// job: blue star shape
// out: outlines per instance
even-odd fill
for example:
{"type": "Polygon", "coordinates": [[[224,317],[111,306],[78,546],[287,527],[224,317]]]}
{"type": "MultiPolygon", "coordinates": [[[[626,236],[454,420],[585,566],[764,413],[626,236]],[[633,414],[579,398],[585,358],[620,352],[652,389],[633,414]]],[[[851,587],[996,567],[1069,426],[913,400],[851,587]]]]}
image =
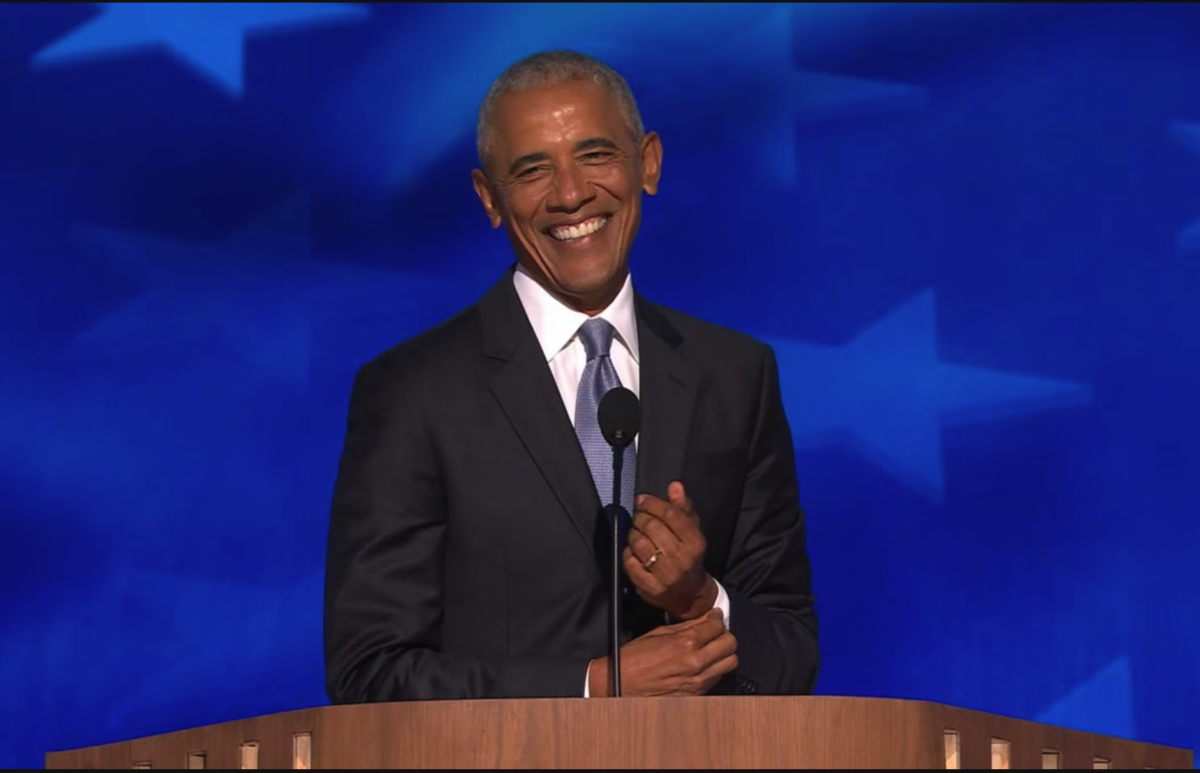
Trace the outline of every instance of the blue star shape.
{"type": "Polygon", "coordinates": [[[74,62],[126,56],[148,49],[164,49],[234,97],[239,97],[243,90],[244,39],[249,35],[260,32],[282,32],[337,22],[361,20],[370,14],[365,8],[341,4],[318,3],[103,3],[100,15],[34,55],[33,66],[39,68],[74,62]]]}
{"type": "Polygon", "coordinates": [[[490,79],[517,60],[537,50],[569,48],[608,59],[613,40],[637,51],[661,47],[664,36],[693,41],[698,36],[723,35],[731,24],[743,23],[749,11],[739,4],[616,3],[604,5],[602,12],[589,3],[473,5],[470,24],[463,24],[461,4],[430,4],[407,24],[391,31],[385,44],[374,49],[333,98],[323,117],[325,140],[338,171],[359,186],[369,184],[381,191],[417,187],[445,152],[474,132],[477,109],[490,79]],[[429,51],[445,39],[455,40],[455,54],[433,70],[425,66],[429,51]],[[422,76],[397,83],[394,73],[420,69],[422,76]]]}
{"type": "Polygon", "coordinates": [[[935,293],[927,289],[842,346],[823,346],[789,340],[765,339],[776,348],[785,403],[798,449],[843,442],[885,469],[906,486],[939,504],[944,494],[941,431],[944,423],[989,421],[1012,415],[1090,401],[1090,388],[1078,384],[950,364],[939,359],[936,349],[935,293]]]}
{"type": "Polygon", "coordinates": [[[77,335],[69,354],[91,356],[138,351],[157,346],[176,348],[186,344],[226,344],[256,367],[286,383],[303,386],[308,376],[310,300],[308,282],[309,222],[306,202],[290,202],[229,238],[211,243],[196,244],[100,228],[76,227],[76,239],[143,283],[145,291],[77,335]]]}
{"type": "MultiPolygon", "coordinates": [[[[123,735],[131,725],[151,724],[186,713],[180,705],[221,705],[222,700],[250,701],[255,690],[278,687],[278,676],[311,666],[320,637],[323,573],[318,572],[275,586],[228,582],[187,573],[167,574],[140,570],[126,563],[110,574],[91,577],[86,598],[60,603],[52,613],[21,621],[0,638],[0,679],[18,692],[6,698],[5,709],[19,700],[47,727],[53,713],[63,708],[20,692],[35,684],[53,683],[64,665],[95,668],[94,676],[63,702],[104,732],[123,735]],[[123,622],[118,646],[98,646],[89,632],[114,627],[114,620],[123,622]],[[28,670],[18,678],[17,669],[28,670]]],[[[285,700],[309,700],[319,689],[290,678],[285,700]]]]}
{"type": "MultiPolygon", "coordinates": [[[[278,586],[258,585],[187,575],[136,570],[122,570],[119,585],[124,605],[139,604],[144,626],[159,631],[164,648],[178,648],[178,652],[147,672],[145,680],[112,697],[108,720],[113,730],[129,724],[135,717],[160,716],[176,709],[180,695],[201,702],[219,692],[237,695],[243,684],[259,685],[273,683],[279,669],[293,669],[309,663],[314,648],[309,643],[318,639],[322,620],[318,610],[323,594],[324,572],[309,573],[297,581],[278,586]],[[187,614],[179,604],[166,601],[183,599],[196,614],[187,614]],[[208,641],[205,647],[185,646],[186,642],[208,641]],[[214,635],[210,627],[217,622],[222,633],[214,635]]],[[[295,685],[296,693],[312,692],[310,688],[295,685]]],[[[110,681],[105,686],[113,690],[118,686],[110,681]]],[[[248,700],[250,696],[242,692],[239,699],[248,700]]]]}
{"type": "MultiPolygon", "coordinates": [[[[689,4],[631,3],[610,5],[599,15],[590,4],[559,3],[546,6],[514,3],[497,12],[482,10],[484,26],[463,29],[454,6],[433,6],[417,27],[403,28],[344,88],[325,118],[327,140],[343,174],[352,169],[354,184],[368,183],[386,189],[405,189],[420,185],[431,163],[474,127],[475,114],[488,78],[519,58],[539,49],[569,47],[601,58],[628,75],[643,109],[672,122],[672,142],[678,130],[695,131],[694,122],[716,107],[718,124],[731,124],[730,138],[741,147],[749,136],[766,138],[755,161],[770,178],[793,184],[797,165],[793,130],[799,124],[911,107],[926,102],[926,90],[916,86],[797,70],[792,63],[791,10],[748,4],[689,4]],[[392,72],[414,66],[412,52],[447,34],[464,39],[462,56],[425,78],[402,85],[403,99],[381,108],[381,84],[389,84],[392,72]],[[724,102],[751,103],[748,111],[724,110],[724,102]],[[438,110],[411,111],[409,104],[437,104],[438,110]]],[[[661,128],[665,122],[655,118],[650,128],[661,128]]],[[[846,12],[840,7],[826,10],[833,15],[846,12]]]]}
{"type": "Polygon", "coordinates": [[[742,110],[732,123],[748,123],[757,130],[756,135],[768,140],[760,157],[768,164],[769,171],[780,184],[791,185],[796,181],[798,165],[794,132],[796,126],[864,116],[920,106],[926,102],[928,93],[922,88],[906,84],[851,77],[794,68],[792,61],[792,8],[788,6],[774,14],[770,14],[714,55],[712,64],[731,66],[746,77],[737,85],[738,98],[735,102],[742,110]]]}
{"type": "Polygon", "coordinates": [[[620,61],[638,62],[649,104],[662,105],[663,116],[694,116],[708,109],[717,111],[714,131],[733,146],[743,146],[753,137],[759,174],[784,187],[795,185],[799,164],[794,133],[797,127],[920,107],[928,101],[927,90],[918,86],[798,69],[792,63],[792,7],[762,15],[746,29],[701,51],[667,53],[657,49],[636,49],[616,44],[608,47],[620,61]]]}
{"type": "MultiPolygon", "coordinates": [[[[1200,158],[1200,124],[1181,122],[1176,122],[1171,127],[1171,131],[1176,140],[1198,158],[1200,158]]],[[[1180,232],[1177,241],[1179,248],[1187,250],[1200,249],[1200,220],[1198,220],[1180,232]]]]}
{"type": "MultiPolygon", "coordinates": [[[[188,345],[216,346],[230,351],[261,374],[299,389],[308,385],[312,330],[347,325],[344,306],[351,303],[355,309],[387,309],[393,322],[406,314],[404,298],[440,302],[455,293],[449,282],[388,270],[369,269],[310,259],[310,205],[307,195],[294,197],[227,238],[199,244],[93,227],[76,227],[76,239],[142,285],[142,292],[78,334],[67,350],[71,356],[93,358],[160,348],[179,350],[188,345]]],[[[407,303],[417,309],[423,308],[418,300],[407,303]]]]}
{"type": "Polygon", "coordinates": [[[1128,657],[1124,656],[1109,663],[1104,669],[1076,687],[1036,717],[1036,722],[1061,727],[1079,728],[1088,732],[1122,738],[1137,738],[1137,729],[1134,717],[1132,668],[1128,657]]]}

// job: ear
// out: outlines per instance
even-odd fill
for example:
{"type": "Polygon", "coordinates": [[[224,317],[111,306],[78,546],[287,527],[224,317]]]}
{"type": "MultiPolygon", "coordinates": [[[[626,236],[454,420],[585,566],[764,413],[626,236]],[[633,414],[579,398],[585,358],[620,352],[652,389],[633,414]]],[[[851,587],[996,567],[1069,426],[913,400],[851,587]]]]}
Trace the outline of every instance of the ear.
{"type": "Polygon", "coordinates": [[[495,201],[490,183],[485,172],[480,169],[474,169],[472,173],[473,186],[487,214],[494,229],[499,228],[502,222],[501,216],[495,201]]]}
{"type": "Polygon", "coordinates": [[[644,138],[641,144],[640,153],[643,172],[643,189],[649,195],[656,195],[661,175],[663,149],[660,137],[654,132],[650,132],[644,138]]]}

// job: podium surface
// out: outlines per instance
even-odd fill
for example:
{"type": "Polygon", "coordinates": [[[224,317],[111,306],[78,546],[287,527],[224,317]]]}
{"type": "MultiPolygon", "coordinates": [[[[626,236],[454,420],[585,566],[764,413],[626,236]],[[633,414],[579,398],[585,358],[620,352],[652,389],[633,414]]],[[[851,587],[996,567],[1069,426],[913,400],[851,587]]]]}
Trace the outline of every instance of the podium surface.
{"type": "Polygon", "coordinates": [[[318,708],[261,717],[116,744],[46,755],[49,769],[144,769],[518,768],[834,768],[1191,769],[1194,762],[1189,751],[1105,737],[931,703],[883,699],[819,697],[706,697],[698,698],[496,700],[373,704],[318,708]]]}

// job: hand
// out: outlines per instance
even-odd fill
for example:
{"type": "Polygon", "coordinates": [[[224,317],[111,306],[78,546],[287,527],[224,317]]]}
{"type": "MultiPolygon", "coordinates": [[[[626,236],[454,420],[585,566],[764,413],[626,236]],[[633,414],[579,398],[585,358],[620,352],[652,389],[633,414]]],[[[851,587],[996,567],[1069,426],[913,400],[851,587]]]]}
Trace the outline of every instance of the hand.
{"type": "Polygon", "coordinates": [[[716,582],[707,573],[703,565],[708,543],[701,532],[699,520],[681,482],[675,481],[668,488],[669,502],[650,495],[638,496],[627,548],[624,553],[624,567],[640,597],[653,607],[663,610],[676,620],[687,621],[700,618],[713,608],[718,596],[716,582]]]}
{"type": "MultiPolygon", "coordinates": [[[[736,670],[738,666],[736,638],[725,628],[722,611],[715,609],[699,619],[676,625],[660,627],[622,647],[621,654],[622,696],[634,697],[695,696],[707,694],[723,676],[736,670]]],[[[589,694],[595,697],[611,697],[609,659],[605,657],[592,662],[589,669],[589,694]]]]}

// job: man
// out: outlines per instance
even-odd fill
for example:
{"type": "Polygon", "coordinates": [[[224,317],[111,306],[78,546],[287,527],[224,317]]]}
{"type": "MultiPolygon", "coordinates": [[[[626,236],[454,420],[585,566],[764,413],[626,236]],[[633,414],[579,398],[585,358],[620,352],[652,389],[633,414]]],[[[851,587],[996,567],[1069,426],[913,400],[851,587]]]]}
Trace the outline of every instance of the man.
{"type": "Polygon", "coordinates": [[[522,697],[597,697],[610,694],[607,564],[613,453],[598,431],[595,408],[606,390],[621,385],[641,395],[643,428],[626,454],[621,505],[633,516],[623,563],[628,588],[621,675],[624,695],[800,694],[812,691],[818,664],[817,628],[789,428],[782,407],[774,355],[764,344],[651,303],[633,291],[628,261],[641,216],[641,193],[655,194],[661,174],[662,141],[643,129],[635,101],[622,77],[596,60],[570,52],[549,52],[518,62],[494,83],[480,111],[474,186],[493,228],[504,226],[518,262],[478,303],[449,321],[383,354],[360,370],[351,393],[346,439],[334,494],[328,553],[326,605],[327,692],[334,703],[522,697]]]}

